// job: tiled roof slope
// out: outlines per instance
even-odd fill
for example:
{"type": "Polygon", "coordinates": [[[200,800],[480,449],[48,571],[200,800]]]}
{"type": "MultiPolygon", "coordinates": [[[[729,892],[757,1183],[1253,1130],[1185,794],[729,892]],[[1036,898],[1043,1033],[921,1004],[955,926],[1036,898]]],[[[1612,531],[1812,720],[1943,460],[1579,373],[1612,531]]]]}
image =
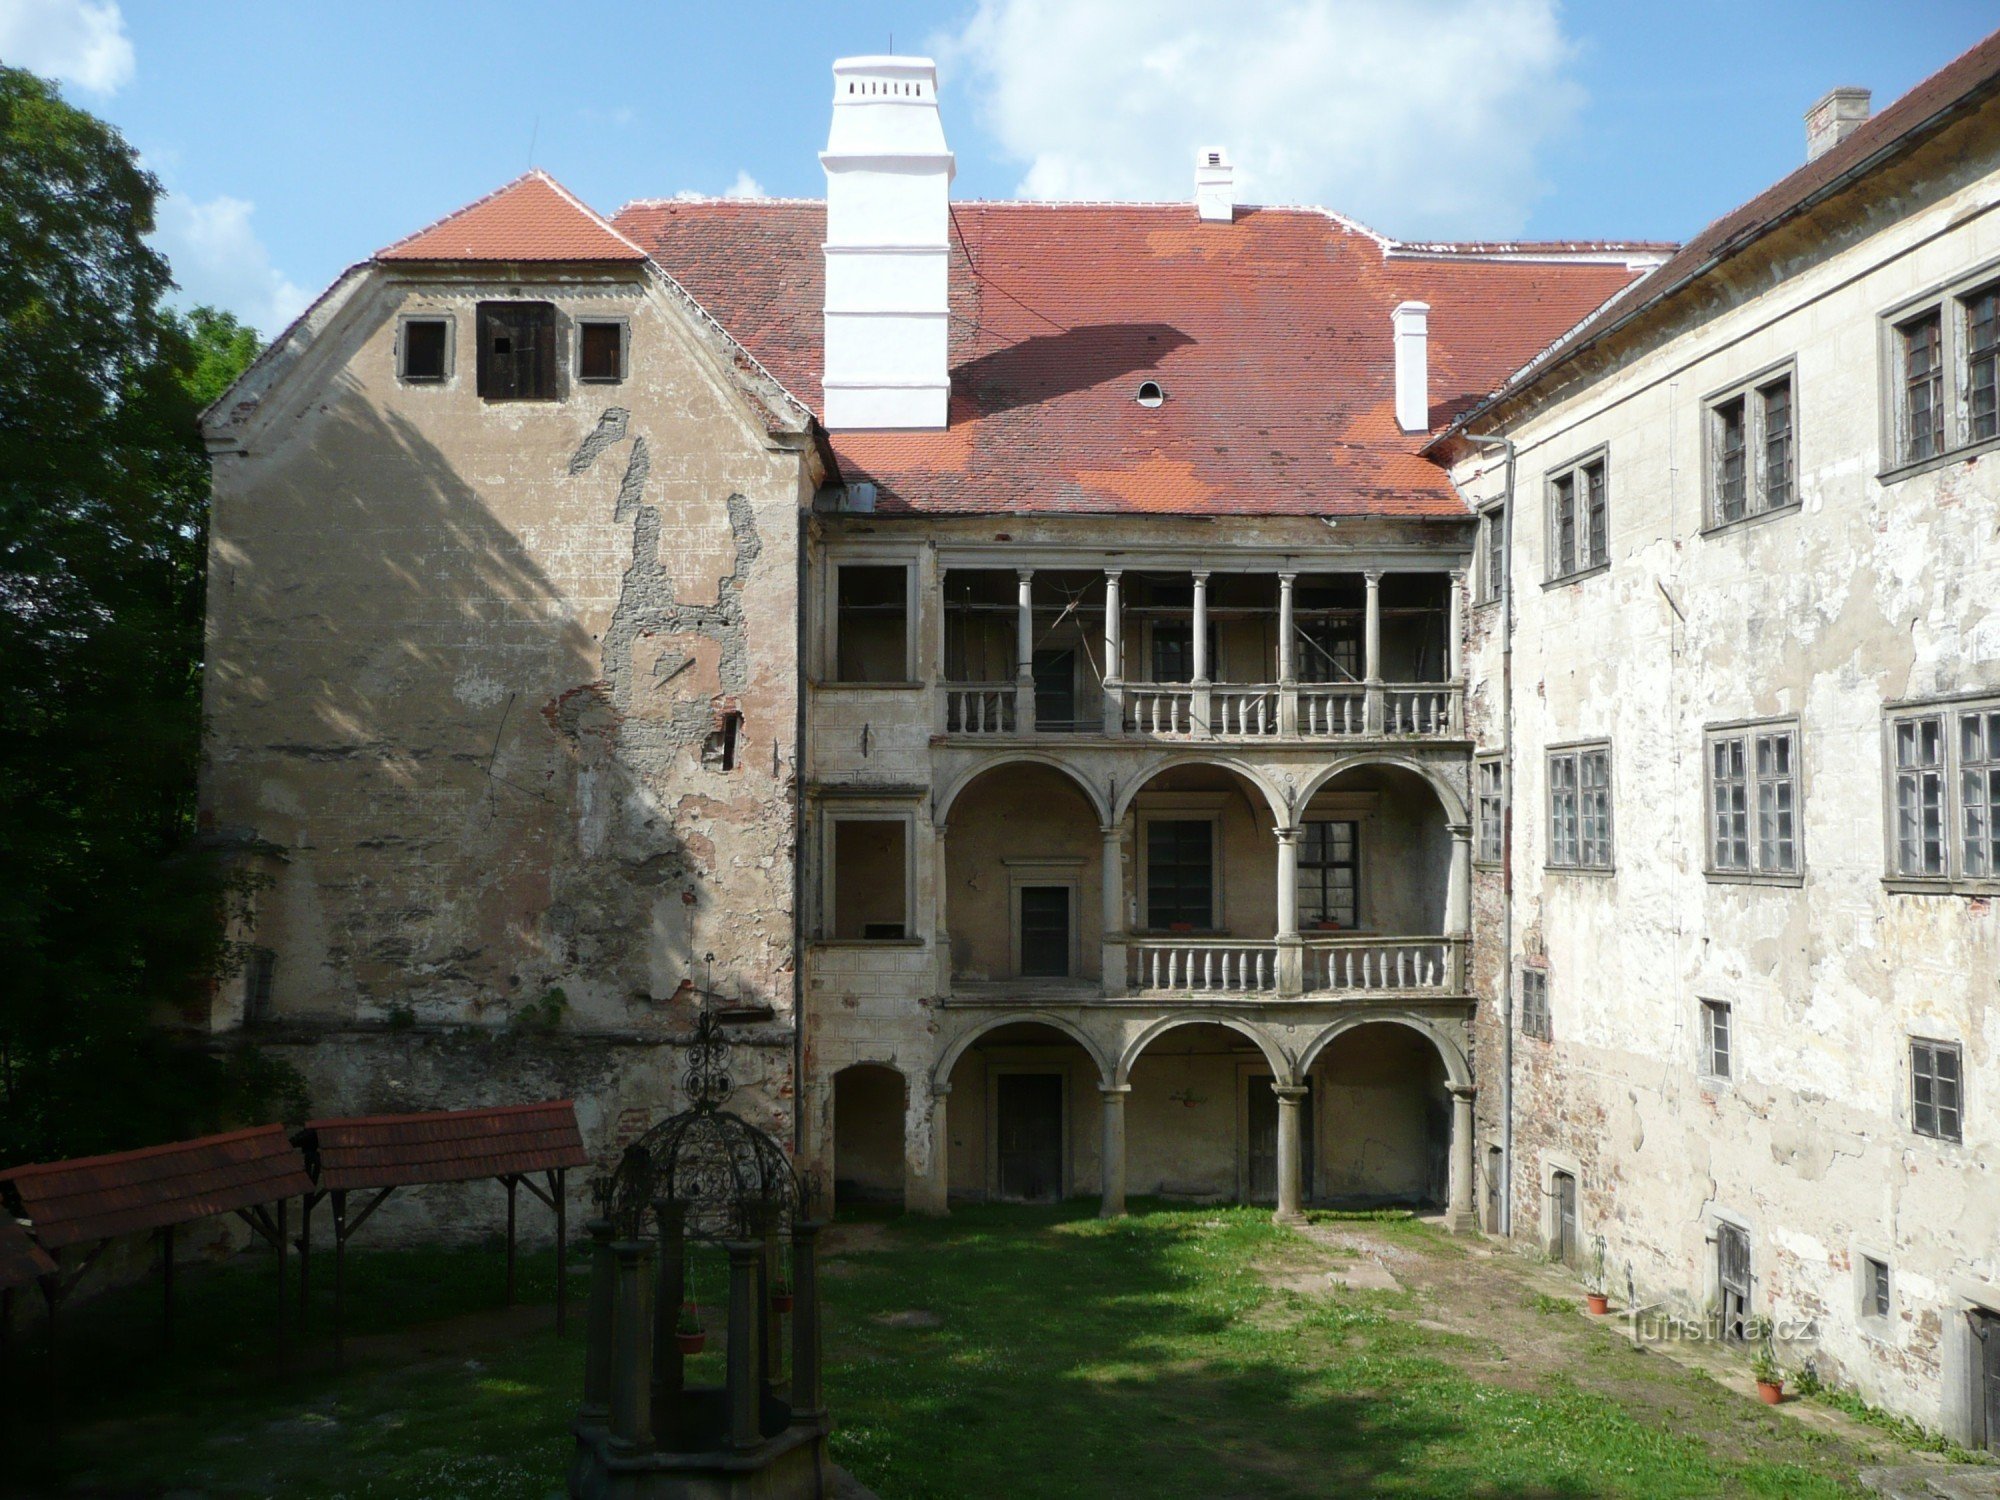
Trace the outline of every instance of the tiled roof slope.
{"type": "Polygon", "coordinates": [[[376,253],[377,261],[642,262],[645,253],[543,171],[534,169],[490,194],[376,253]]]}
{"type": "Polygon", "coordinates": [[[1847,137],[1754,198],[1708,225],[1663,263],[1612,299],[1561,345],[1494,392],[1493,402],[1528,386],[1648,306],[1663,301],[1687,283],[1844,186],[1849,178],[1919,142],[1945,117],[2000,92],[2000,31],[1996,31],[1853,130],[1847,137]]]}
{"type": "Polygon", "coordinates": [[[23,1167],[0,1173],[9,1205],[31,1221],[36,1239],[48,1250],[157,1229],[305,1194],[312,1189],[303,1158],[279,1125],[275,1124],[140,1150],[23,1167]]]}
{"type": "MultiPolygon", "coordinates": [[[[968,203],[954,204],[950,423],[941,433],[834,433],[829,441],[845,481],[875,480],[881,513],[1129,513],[1462,516],[1465,509],[1439,469],[1418,454],[1426,435],[1403,435],[1394,419],[1390,310],[1408,298],[1430,302],[1432,421],[1441,426],[1633,279],[1620,261],[1390,254],[1384,241],[1319,210],[1239,208],[1233,224],[1200,223],[1191,205],[968,203]],[[1161,383],[1166,403],[1150,410],[1133,399],[1140,381],[1161,383]]],[[[820,410],[824,205],[815,201],[696,200],[634,203],[613,219],[800,400],[820,410]]]]}
{"type": "Polygon", "coordinates": [[[478,1109],[318,1120],[307,1123],[307,1153],[316,1159],[320,1189],[349,1190],[478,1179],[588,1165],[590,1158],[584,1150],[572,1100],[478,1109]]]}

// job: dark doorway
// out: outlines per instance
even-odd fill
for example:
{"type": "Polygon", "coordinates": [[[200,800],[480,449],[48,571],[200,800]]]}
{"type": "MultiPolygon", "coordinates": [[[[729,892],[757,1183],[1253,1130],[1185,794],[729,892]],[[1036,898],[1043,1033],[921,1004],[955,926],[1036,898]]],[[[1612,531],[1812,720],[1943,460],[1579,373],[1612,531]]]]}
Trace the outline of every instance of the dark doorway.
{"type": "Polygon", "coordinates": [[[1974,1333],[1978,1341],[1978,1367],[1980,1374],[1978,1389],[1979,1411],[1983,1421],[1983,1433],[1975,1433],[1975,1440],[1982,1440],[1986,1451],[2000,1457],[2000,1315],[1981,1309],[1971,1314],[1974,1333]]]}
{"type": "Polygon", "coordinates": [[[833,1180],[836,1206],[858,1203],[901,1203],[904,1192],[905,1150],[905,1083],[899,1071],[877,1064],[860,1064],[844,1069],[834,1077],[834,1147],[833,1180]]]}
{"type": "Polygon", "coordinates": [[[1738,1226],[1724,1223],[1718,1225],[1716,1238],[1722,1338],[1740,1341],[1747,1337],[1751,1297],[1750,1245],[1747,1232],[1738,1226]]]}
{"type": "Polygon", "coordinates": [[[1022,887],[1020,894],[1020,974],[1024,977],[1071,977],[1071,890],[1068,886],[1022,887]]]}
{"type": "MultiPolygon", "coordinates": [[[[1249,1202],[1274,1205],[1277,1200],[1277,1174],[1278,1100],[1269,1074],[1248,1079],[1247,1157],[1249,1202]]],[[[1300,1200],[1311,1198],[1314,1183],[1312,1095],[1309,1090],[1300,1102],[1300,1200]]]]}
{"type": "Polygon", "coordinates": [[[1077,729],[1076,655],[1073,649],[1035,651],[1032,662],[1035,696],[1036,728],[1043,732],[1071,732],[1077,729]]]}
{"type": "Polygon", "coordinates": [[[1064,1078],[1060,1073],[1002,1073],[996,1077],[997,1197],[1016,1201],[1053,1202],[1061,1197],[1064,1078]]]}
{"type": "Polygon", "coordinates": [[[1552,1174],[1551,1193],[1554,1203],[1554,1228],[1550,1248],[1551,1258],[1573,1267],[1577,1262],[1578,1226],[1577,1181],[1572,1174],[1559,1171],[1552,1174]]]}
{"type": "Polygon", "coordinates": [[[1504,1153],[1502,1147],[1494,1146],[1488,1149],[1486,1163],[1486,1211],[1488,1232],[1496,1235],[1502,1232],[1502,1193],[1504,1174],[1504,1153]]]}

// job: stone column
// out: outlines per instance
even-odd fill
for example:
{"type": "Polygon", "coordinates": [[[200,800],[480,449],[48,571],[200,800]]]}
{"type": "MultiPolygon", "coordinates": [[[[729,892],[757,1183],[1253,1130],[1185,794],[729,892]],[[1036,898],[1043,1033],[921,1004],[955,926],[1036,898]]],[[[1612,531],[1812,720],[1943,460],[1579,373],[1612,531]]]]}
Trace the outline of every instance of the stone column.
{"type": "Polygon", "coordinates": [[[912,1170],[906,1165],[906,1212],[927,1216],[945,1216],[948,1212],[948,1147],[947,1100],[950,1089],[949,1083],[932,1083],[928,1101],[920,1101],[914,1086],[909,1090],[911,1111],[919,1111],[928,1102],[929,1120],[914,1119],[906,1133],[906,1150],[909,1137],[923,1130],[927,1149],[920,1170],[912,1170]]]}
{"type": "Polygon", "coordinates": [[[1474,1102],[1477,1087],[1467,1084],[1453,1084],[1448,1087],[1452,1098],[1452,1133],[1450,1143],[1448,1229],[1455,1233],[1477,1232],[1478,1225],[1474,1202],[1474,1102]]]}
{"type": "Polygon", "coordinates": [[[1207,592],[1209,572],[1196,570],[1192,573],[1193,593],[1191,648],[1192,670],[1192,730],[1197,736],[1208,737],[1213,735],[1211,713],[1210,675],[1212,664],[1208,661],[1207,646],[1208,631],[1207,592]]]}
{"type": "Polygon", "coordinates": [[[1295,573],[1278,574],[1279,596],[1277,668],[1279,686],[1279,734],[1285,738],[1295,738],[1298,732],[1298,715],[1294,610],[1295,573]]]}
{"type": "Polygon", "coordinates": [[[821,1391],[821,1318],[817,1288],[816,1246],[821,1224],[795,1221],[792,1232],[793,1310],[791,1394],[795,1420],[816,1420],[824,1415],[821,1391]]]}
{"type": "Polygon", "coordinates": [[[1448,612],[1447,625],[1449,680],[1456,682],[1461,680],[1463,673],[1462,655],[1463,599],[1467,575],[1462,571],[1454,571],[1448,577],[1448,612]]]}
{"type": "Polygon", "coordinates": [[[1017,574],[1018,586],[1017,603],[1016,730],[1021,735],[1033,734],[1035,727],[1035,711],[1033,669],[1032,569],[1018,569],[1017,574]]]}
{"type": "Polygon", "coordinates": [[[1381,734],[1383,727],[1380,621],[1380,586],[1383,575],[1379,570],[1364,573],[1366,593],[1364,631],[1364,670],[1366,730],[1372,734],[1381,734]]]}
{"type": "Polygon", "coordinates": [[[613,1226],[608,1219],[598,1218],[589,1221],[585,1229],[591,1243],[591,1269],[590,1298],[587,1314],[583,1395],[578,1415],[580,1424],[602,1426],[609,1422],[612,1349],[614,1334],[613,1309],[616,1269],[612,1252],[613,1226]]]}
{"type": "Polygon", "coordinates": [[[730,1445],[739,1450],[754,1448],[761,1440],[759,1406],[761,1390],[757,1376],[759,1323],[755,1301],[758,1264],[762,1256],[762,1245],[753,1241],[731,1241],[726,1246],[729,1263],[729,1295],[726,1358],[726,1396],[730,1445]]]}
{"type": "Polygon", "coordinates": [[[1471,931],[1471,876],[1472,830],[1470,824],[1454,823],[1447,825],[1452,842],[1447,893],[1445,931],[1447,938],[1459,940],[1449,944],[1446,960],[1449,971],[1448,978],[1456,990],[1464,990],[1466,982],[1463,966],[1466,943],[1471,931]]]}
{"type": "Polygon", "coordinates": [[[1299,995],[1304,991],[1304,948],[1298,925],[1297,891],[1300,829],[1296,827],[1280,827],[1274,830],[1278,842],[1276,907],[1277,913],[1277,991],[1284,995],[1299,995]]]}
{"type": "Polygon", "coordinates": [[[952,961],[949,928],[947,864],[948,852],[947,838],[948,824],[933,824],[933,951],[935,992],[940,998],[949,997],[952,991],[952,961]]]}
{"type": "Polygon", "coordinates": [[[659,1244],[657,1287],[654,1308],[653,1413],[655,1430],[672,1428],[669,1414],[678,1401],[685,1384],[685,1365],[676,1337],[680,1308],[686,1300],[685,1204],[662,1199],[654,1204],[659,1244]]]}
{"type": "Polygon", "coordinates": [[[1123,734],[1122,594],[1122,569],[1107,569],[1105,573],[1106,587],[1103,692],[1103,730],[1106,735],[1115,736],[1123,734]]]}
{"type": "Polygon", "coordinates": [[[1304,1086],[1272,1084],[1278,1100],[1277,1173],[1277,1205],[1273,1221],[1282,1224],[1303,1223],[1301,1173],[1302,1155],[1301,1146],[1300,1103],[1308,1091],[1304,1086]]]}
{"type": "Polygon", "coordinates": [[[1102,851],[1101,889],[1101,979],[1106,997],[1122,996],[1127,990],[1128,965],[1125,931],[1121,825],[1101,825],[1102,851]]]}
{"type": "Polygon", "coordinates": [[[611,1246],[615,1272],[612,1315],[613,1332],[610,1380],[610,1439],[614,1447],[625,1452],[641,1451],[652,1446],[652,1272],[653,1246],[644,1240],[616,1241],[611,1246]]]}
{"type": "Polygon", "coordinates": [[[1126,1164],[1125,1101],[1131,1085],[1101,1086],[1102,1108],[1101,1190],[1100,1217],[1109,1218],[1122,1216],[1126,1213],[1125,1190],[1126,1164]]]}

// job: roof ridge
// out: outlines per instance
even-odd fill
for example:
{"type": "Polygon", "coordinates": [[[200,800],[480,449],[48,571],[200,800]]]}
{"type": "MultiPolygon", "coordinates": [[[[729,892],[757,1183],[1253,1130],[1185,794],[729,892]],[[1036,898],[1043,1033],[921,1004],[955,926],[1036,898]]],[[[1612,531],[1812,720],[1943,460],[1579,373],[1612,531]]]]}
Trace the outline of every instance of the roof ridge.
{"type": "Polygon", "coordinates": [[[473,200],[449,211],[409,234],[374,252],[370,259],[379,259],[440,227],[452,219],[481,207],[524,182],[539,177],[560,189],[560,185],[540,167],[531,168],[473,200]]]}

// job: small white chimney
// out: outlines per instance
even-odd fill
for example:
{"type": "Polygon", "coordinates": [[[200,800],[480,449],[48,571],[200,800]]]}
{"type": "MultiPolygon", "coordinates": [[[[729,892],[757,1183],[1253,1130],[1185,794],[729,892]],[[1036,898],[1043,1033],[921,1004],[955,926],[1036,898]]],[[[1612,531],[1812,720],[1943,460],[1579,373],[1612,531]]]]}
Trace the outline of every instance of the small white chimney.
{"type": "Polygon", "coordinates": [[[948,333],[949,191],[956,163],[947,147],[938,110],[935,63],[925,57],[873,56],[838,59],[833,66],[835,92],[828,146],[819,158],[827,176],[824,319],[823,420],[828,430],[945,428],[949,393],[948,333]]]}
{"type": "Polygon", "coordinates": [[[1233,169],[1223,148],[1208,148],[1198,152],[1195,177],[1195,203],[1200,221],[1233,222],[1235,206],[1233,169]]]}
{"type": "Polygon", "coordinates": [[[1842,141],[1870,117],[1871,90],[1858,87],[1834,88],[1805,113],[1807,141],[1807,161],[1811,162],[1842,141]]]}
{"type": "Polygon", "coordinates": [[[1405,433],[1427,432],[1429,427],[1428,354],[1428,304],[1420,301],[1404,301],[1392,313],[1394,352],[1395,405],[1398,424],[1405,433]]]}

